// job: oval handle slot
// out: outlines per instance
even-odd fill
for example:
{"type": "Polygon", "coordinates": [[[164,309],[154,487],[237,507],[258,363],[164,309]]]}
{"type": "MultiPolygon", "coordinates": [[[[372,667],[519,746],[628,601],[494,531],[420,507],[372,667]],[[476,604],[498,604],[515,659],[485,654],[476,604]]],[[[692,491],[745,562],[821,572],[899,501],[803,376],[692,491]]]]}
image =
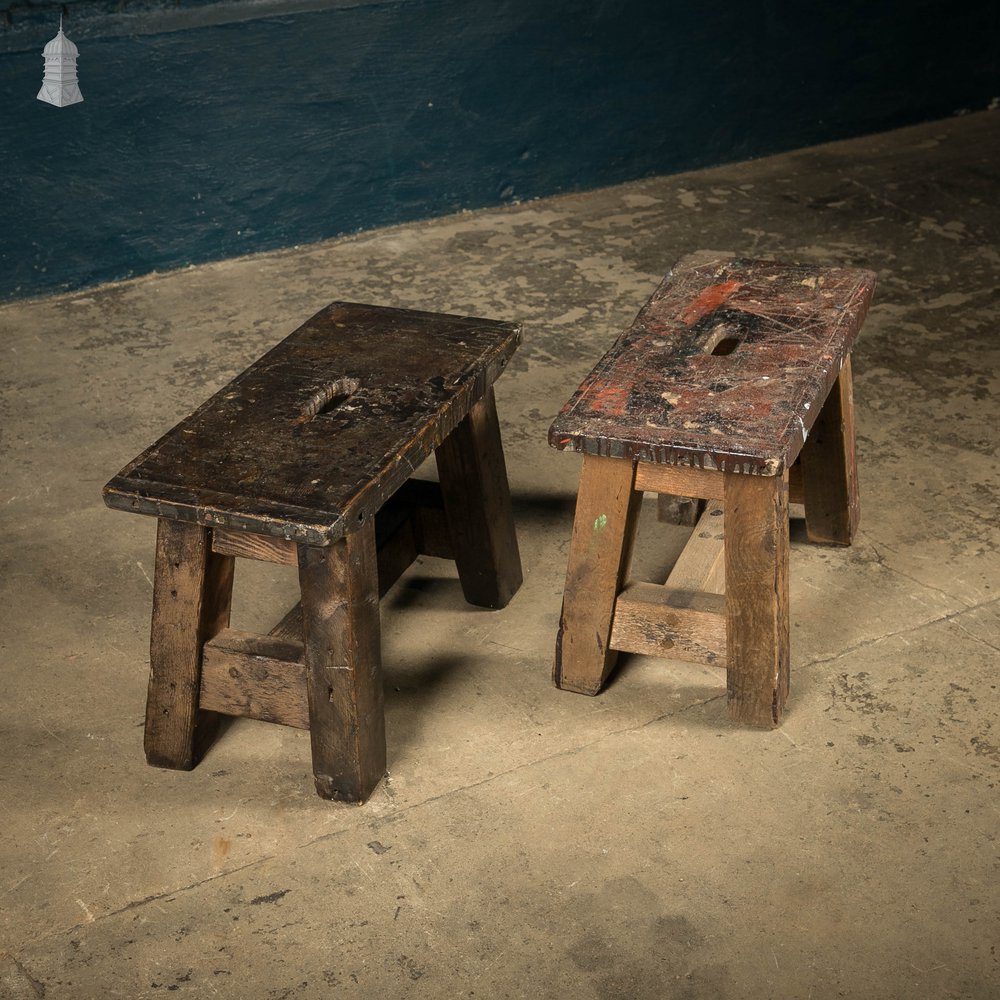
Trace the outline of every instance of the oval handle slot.
{"type": "Polygon", "coordinates": [[[734,352],[741,342],[741,338],[733,335],[731,330],[721,323],[709,334],[704,347],[704,352],[713,356],[728,356],[734,352]]]}
{"type": "Polygon", "coordinates": [[[328,385],[321,388],[308,399],[297,422],[303,423],[313,419],[318,416],[330,413],[345,402],[360,389],[360,381],[350,377],[345,377],[336,380],[328,385]]]}

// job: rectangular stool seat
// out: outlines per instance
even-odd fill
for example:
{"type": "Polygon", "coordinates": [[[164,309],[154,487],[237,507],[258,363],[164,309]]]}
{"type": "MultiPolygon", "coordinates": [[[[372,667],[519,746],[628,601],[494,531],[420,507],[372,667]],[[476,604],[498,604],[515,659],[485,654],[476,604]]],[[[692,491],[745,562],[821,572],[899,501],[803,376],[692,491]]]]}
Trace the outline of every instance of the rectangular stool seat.
{"type": "Polygon", "coordinates": [[[741,473],[778,475],[795,460],[851,348],[871,301],[876,275],[862,270],[788,265],[701,253],[682,259],[560,412],[550,430],[549,441],[556,448],[659,464],[688,465],[741,473]]]}
{"type": "Polygon", "coordinates": [[[552,677],[559,688],[594,695],[613,671],[618,652],[653,653],[726,667],[729,713],[735,721],[766,727],[779,723],[789,688],[788,513],[790,500],[803,503],[809,540],[844,545],[852,542],[859,518],[850,351],[870,305],[876,278],[869,270],[780,264],[705,252],[681,259],[558,414],[549,432],[550,445],[584,453],[552,677]],[[658,493],[668,509],[692,523],[704,511],[684,552],[664,584],[628,580],[642,493],[658,493]]]}
{"type": "Polygon", "coordinates": [[[105,488],[105,502],[113,508],[194,522],[209,527],[253,532],[318,546],[329,545],[375,512],[450,433],[497,378],[518,346],[520,335],[517,325],[496,321],[334,301],[271,350],[128,465],[105,488]]]}

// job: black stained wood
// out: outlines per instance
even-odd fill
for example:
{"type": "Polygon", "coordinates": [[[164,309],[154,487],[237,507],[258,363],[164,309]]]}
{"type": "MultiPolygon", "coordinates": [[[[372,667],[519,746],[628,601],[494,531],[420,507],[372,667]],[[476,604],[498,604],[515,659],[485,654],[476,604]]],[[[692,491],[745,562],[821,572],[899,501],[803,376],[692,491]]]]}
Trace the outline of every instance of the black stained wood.
{"type": "MultiPolygon", "coordinates": [[[[414,559],[420,554],[450,559],[454,556],[439,483],[410,478],[376,514],[376,537],[379,550],[407,524],[413,539],[414,559]]],[[[244,558],[289,565],[298,565],[297,543],[269,536],[220,528],[212,530],[212,547],[214,552],[244,558]]],[[[386,585],[380,581],[382,594],[399,577],[398,572],[386,585]]]]}
{"type": "Polygon", "coordinates": [[[362,528],[325,547],[299,547],[299,574],[302,597],[303,633],[314,779],[320,797],[353,802],[365,802],[386,771],[386,753],[380,649],[379,602],[374,524],[370,521],[362,528]]]}
{"type": "Polygon", "coordinates": [[[104,489],[109,507],[240,531],[251,531],[317,546],[329,545],[367,521],[469,412],[502,371],[521,339],[517,325],[491,320],[336,302],[314,316],[123,469],[104,489]]]}
{"type": "Polygon", "coordinates": [[[202,709],[230,716],[243,717],[305,729],[310,727],[307,691],[308,686],[301,642],[274,636],[265,636],[229,629],[225,629],[204,645],[199,703],[202,709]]]}
{"type": "Polygon", "coordinates": [[[791,265],[702,253],[683,258],[665,278],[629,328],[616,341],[558,415],[550,430],[549,443],[556,448],[671,465],[691,465],[739,473],[778,475],[794,461],[853,344],[868,309],[877,277],[867,270],[791,265]]]}
{"type": "Polygon", "coordinates": [[[442,496],[457,569],[465,598],[470,604],[494,609],[505,608],[522,583],[522,571],[493,390],[491,386],[455,430],[436,451],[442,496]]]}
{"type": "Polygon", "coordinates": [[[228,626],[233,582],[234,558],[211,552],[209,532],[200,526],[162,519],[158,522],[151,634],[150,676],[148,684],[144,744],[148,764],[160,767],[187,770],[194,767],[214,737],[218,722],[218,715],[198,708],[203,644],[228,626]]]}

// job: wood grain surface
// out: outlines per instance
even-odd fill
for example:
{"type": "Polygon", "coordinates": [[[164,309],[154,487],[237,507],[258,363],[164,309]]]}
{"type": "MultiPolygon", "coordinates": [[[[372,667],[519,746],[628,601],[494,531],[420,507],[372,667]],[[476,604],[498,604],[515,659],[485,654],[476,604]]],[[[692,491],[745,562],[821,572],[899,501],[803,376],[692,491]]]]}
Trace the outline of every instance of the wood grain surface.
{"type": "Polygon", "coordinates": [[[370,523],[328,547],[302,546],[299,551],[299,573],[302,598],[304,648],[314,777],[317,791],[324,798],[363,803],[386,772],[386,753],[381,666],[379,604],[374,523],[370,523]]]}
{"type": "Polygon", "coordinates": [[[687,465],[748,474],[778,475],[795,459],[852,346],[869,307],[876,280],[872,271],[782,264],[704,253],[683,258],[660,284],[632,324],[603,357],[557,417],[550,430],[549,441],[556,448],[667,465],[687,465]]]}
{"type": "Polygon", "coordinates": [[[147,762],[158,767],[187,770],[194,767],[215,735],[219,716],[199,709],[203,644],[229,625],[234,565],[233,557],[212,553],[206,528],[162,518],[158,521],[150,647],[150,672],[147,697],[144,744],[147,762]]]}
{"type": "Polygon", "coordinates": [[[790,652],[789,639],[788,551],[789,543],[787,474],[774,477],[731,475],[726,478],[725,518],[728,542],[725,546],[727,685],[729,714],[736,722],[766,728],[778,725],[788,693],[790,652]]]}
{"type": "Polygon", "coordinates": [[[615,601],[629,571],[642,494],[634,489],[634,463],[626,460],[599,458],[585,454],[570,546],[562,612],[557,638],[553,677],[556,687],[590,695],[596,694],[613,669],[617,656],[611,644],[611,632],[615,601]]]}
{"type": "Polygon", "coordinates": [[[522,583],[522,570],[493,390],[490,386],[483,397],[436,451],[444,507],[458,573],[466,601],[477,606],[499,609],[507,605],[522,583]]]}
{"type": "Polygon", "coordinates": [[[195,522],[209,527],[255,532],[313,545],[329,545],[371,517],[462,420],[500,374],[520,341],[517,325],[490,320],[337,302],[324,309],[247,369],[132,462],[105,486],[105,503],[119,509],[195,522]]]}

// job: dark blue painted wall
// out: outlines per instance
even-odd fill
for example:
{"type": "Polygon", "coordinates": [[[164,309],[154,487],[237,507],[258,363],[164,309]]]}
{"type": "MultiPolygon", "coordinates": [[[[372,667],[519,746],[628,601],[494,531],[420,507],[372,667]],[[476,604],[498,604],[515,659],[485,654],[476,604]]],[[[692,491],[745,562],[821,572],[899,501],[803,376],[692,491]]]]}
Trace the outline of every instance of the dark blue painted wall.
{"type": "Polygon", "coordinates": [[[35,100],[42,72],[41,45],[51,30],[22,45],[13,31],[0,58],[0,299],[68,288],[264,249],[304,243],[359,229],[737,159],[984,107],[997,92],[998,4],[993,0],[960,4],[929,0],[822,3],[644,0],[398,0],[155,33],[122,35],[111,13],[65,25],[78,45],[82,104],[58,110],[35,100]]]}

